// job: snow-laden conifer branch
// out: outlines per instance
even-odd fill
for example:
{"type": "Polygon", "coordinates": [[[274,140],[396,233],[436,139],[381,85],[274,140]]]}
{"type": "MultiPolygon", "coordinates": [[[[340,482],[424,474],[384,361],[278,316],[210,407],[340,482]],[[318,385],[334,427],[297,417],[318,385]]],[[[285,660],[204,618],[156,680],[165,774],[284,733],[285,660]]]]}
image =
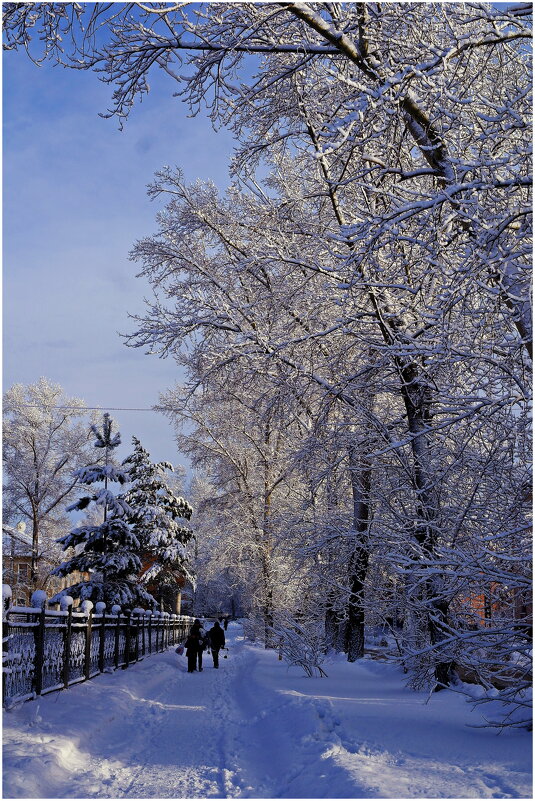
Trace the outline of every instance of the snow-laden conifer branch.
{"type": "Polygon", "coordinates": [[[194,583],[195,574],[188,549],[193,543],[193,532],[188,524],[193,512],[192,507],[182,496],[175,493],[169,484],[166,473],[174,471],[172,465],[166,462],[152,463],[147,452],[137,438],[133,436],[134,452],[122,462],[128,471],[130,483],[123,500],[130,510],[130,520],[133,530],[139,541],[139,552],[143,555],[146,566],[142,576],[143,585],[152,587],[154,592],[160,595],[167,584],[177,584],[186,577],[194,583]]]}

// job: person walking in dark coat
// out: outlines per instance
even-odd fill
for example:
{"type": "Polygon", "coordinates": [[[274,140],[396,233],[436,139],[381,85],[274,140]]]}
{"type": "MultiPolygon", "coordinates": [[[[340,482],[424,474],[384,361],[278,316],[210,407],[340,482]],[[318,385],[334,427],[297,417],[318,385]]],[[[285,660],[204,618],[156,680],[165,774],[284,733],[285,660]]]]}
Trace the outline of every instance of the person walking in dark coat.
{"type": "Polygon", "coordinates": [[[219,667],[219,650],[225,647],[225,637],[224,632],[217,620],[208,632],[208,635],[215,669],[219,667]]]}
{"type": "Polygon", "coordinates": [[[226,632],[229,622],[228,617],[225,617],[224,619],[223,626],[224,624],[224,629],[226,632]]]}
{"type": "Polygon", "coordinates": [[[200,673],[203,670],[202,663],[202,655],[206,645],[207,636],[205,631],[202,627],[200,620],[196,619],[190,630],[190,638],[193,634],[197,639],[196,656],[194,663],[194,669],[195,669],[198,661],[198,669],[200,673]]]}
{"type": "Polygon", "coordinates": [[[197,659],[200,647],[200,641],[198,633],[191,631],[185,643],[186,652],[188,663],[188,672],[194,672],[196,669],[197,659]]]}

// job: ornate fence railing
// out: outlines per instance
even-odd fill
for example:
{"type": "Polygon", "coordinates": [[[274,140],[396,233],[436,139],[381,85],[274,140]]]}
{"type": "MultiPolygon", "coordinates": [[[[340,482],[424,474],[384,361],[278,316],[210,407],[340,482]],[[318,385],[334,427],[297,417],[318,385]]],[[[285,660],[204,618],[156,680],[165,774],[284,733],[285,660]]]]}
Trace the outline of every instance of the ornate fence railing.
{"type": "Polygon", "coordinates": [[[8,606],[4,611],[3,626],[3,706],[9,706],[16,702],[30,699],[89,679],[103,672],[112,672],[120,667],[125,668],[151,654],[164,651],[169,647],[184,641],[194,618],[138,609],[124,613],[115,605],[109,615],[103,603],[94,606],[86,600],[80,610],[73,610],[72,604],[58,611],[47,610],[45,597],[38,597],[31,607],[8,606]]]}

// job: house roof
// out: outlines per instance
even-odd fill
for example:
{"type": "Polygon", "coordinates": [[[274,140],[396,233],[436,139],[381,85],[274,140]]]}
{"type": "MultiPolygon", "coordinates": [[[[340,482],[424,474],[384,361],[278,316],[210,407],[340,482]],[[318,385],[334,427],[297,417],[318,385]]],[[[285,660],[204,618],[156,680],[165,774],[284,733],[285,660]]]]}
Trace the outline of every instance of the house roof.
{"type": "Polygon", "coordinates": [[[31,555],[32,549],[32,538],[21,529],[2,523],[2,540],[4,556],[8,556],[11,551],[13,546],[17,555],[31,555]]]}

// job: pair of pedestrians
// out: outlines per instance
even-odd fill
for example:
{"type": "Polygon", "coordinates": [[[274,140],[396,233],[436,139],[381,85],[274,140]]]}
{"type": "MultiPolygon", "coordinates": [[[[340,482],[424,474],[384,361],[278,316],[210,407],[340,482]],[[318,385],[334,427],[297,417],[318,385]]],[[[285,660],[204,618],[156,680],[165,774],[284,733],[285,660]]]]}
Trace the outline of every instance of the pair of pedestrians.
{"type": "Polygon", "coordinates": [[[213,660],[214,668],[219,668],[219,653],[220,649],[225,647],[225,637],[224,632],[217,620],[207,634],[197,618],[192,626],[187,640],[185,644],[188,663],[188,672],[202,671],[202,656],[205,649],[210,648],[213,660]]]}

